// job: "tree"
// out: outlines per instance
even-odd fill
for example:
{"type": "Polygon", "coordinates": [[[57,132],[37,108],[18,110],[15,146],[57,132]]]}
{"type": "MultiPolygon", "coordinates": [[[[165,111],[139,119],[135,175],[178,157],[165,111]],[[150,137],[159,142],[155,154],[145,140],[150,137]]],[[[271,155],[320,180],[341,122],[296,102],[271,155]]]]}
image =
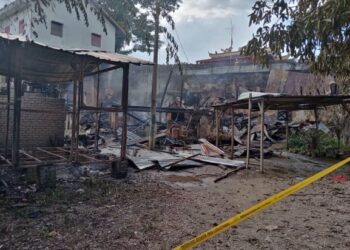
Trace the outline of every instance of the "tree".
{"type": "Polygon", "coordinates": [[[337,76],[350,76],[350,13],[349,8],[350,4],[350,0],[257,0],[253,6],[249,25],[258,25],[258,28],[252,39],[243,47],[241,52],[246,55],[251,55],[255,58],[257,62],[267,66],[268,62],[269,48],[273,54],[281,57],[283,53],[288,53],[299,61],[309,63],[312,71],[326,75],[331,74],[337,76]]]}
{"type": "Polygon", "coordinates": [[[175,10],[179,8],[181,0],[139,0],[140,8],[148,16],[152,17],[154,21],[154,38],[153,59],[154,67],[153,65],[152,84],[151,107],[151,120],[150,124],[149,145],[150,149],[153,149],[155,145],[156,119],[157,91],[158,63],[159,37],[159,33],[166,33],[167,45],[166,49],[167,55],[166,61],[169,62],[169,58],[174,58],[176,63],[180,66],[180,72],[182,72],[181,66],[179,58],[177,54],[178,50],[178,46],[174,38],[171,33],[166,27],[160,25],[160,18],[164,18],[169,25],[170,25],[171,29],[175,29],[175,24],[173,19],[171,15],[175,10]]]}

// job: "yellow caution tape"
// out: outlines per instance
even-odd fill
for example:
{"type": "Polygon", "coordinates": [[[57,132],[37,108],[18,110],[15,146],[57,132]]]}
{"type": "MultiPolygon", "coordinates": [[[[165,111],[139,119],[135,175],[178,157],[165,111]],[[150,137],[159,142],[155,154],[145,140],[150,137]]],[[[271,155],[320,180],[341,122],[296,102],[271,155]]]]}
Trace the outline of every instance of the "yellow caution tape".
{"type": "Polygon", "coordinates": [[[212,238],[218,234],[243,221],[278,202],[282,200],[292,194],[307,186],[325,176],[346,164],[350,162],[350,157],[339,162],[324,170],[288,188],[281,192],[274,195],[242,212],[220,224],[192,239],[179,246],[175,247],[174,250],[184,250],[191,249],[203,242],[208,240],[212,238]]]}

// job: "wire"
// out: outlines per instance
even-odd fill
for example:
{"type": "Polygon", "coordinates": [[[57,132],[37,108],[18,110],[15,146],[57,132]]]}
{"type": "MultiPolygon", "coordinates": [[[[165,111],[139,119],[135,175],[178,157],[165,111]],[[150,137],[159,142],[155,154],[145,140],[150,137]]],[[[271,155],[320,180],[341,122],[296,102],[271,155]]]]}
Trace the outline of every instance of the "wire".
{"type": "Polygon", "coordinates": [[[180,44],[182,50],[186,58],[187,62],[188,63],[189,63],[189,59],[187,55],[183,45],[181,41],[180,37],[175,27],[174,29],[175,33],[180,44]]]}

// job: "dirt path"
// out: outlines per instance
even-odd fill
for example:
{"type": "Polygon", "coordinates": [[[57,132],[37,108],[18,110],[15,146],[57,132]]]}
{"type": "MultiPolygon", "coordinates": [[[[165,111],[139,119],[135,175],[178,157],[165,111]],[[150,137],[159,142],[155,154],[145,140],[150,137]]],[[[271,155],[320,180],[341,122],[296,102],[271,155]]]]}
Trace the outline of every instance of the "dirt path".
{"type": "MultiPolygon", "coordinates": [[[[107,177],[85,177],[75,181],[61,181],[55,190],[42,192],[29,192],[24,196],[17,196],[13,194],[0,198],[0,249],[170,249],[178,244],[195,236],[261,200],[299,181],[319,169],[314,163],[293,161],[289,159],[274,158],[267,161],[267,173],[262,175],[252,170],[242,171],[217,183],[212,182],[216,177],[228,171],[215,166],[207,166],[172,172],[161,172],[153,170],[130,174],[127,180],[117,181],[107,177]]],[[[350,181],[336,183],[327,177],[256,216],[223,233],[202,245],[197,249],[350,249],[350,181]]],[[[350,169],[346,167],[332,175],[350,175],[350,169]]]]}

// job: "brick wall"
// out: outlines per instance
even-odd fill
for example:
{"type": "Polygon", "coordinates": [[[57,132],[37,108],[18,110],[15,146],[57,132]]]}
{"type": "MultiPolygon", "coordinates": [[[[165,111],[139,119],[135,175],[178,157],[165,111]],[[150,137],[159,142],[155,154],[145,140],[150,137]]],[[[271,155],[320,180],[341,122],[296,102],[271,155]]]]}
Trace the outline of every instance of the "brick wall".
{"type": "MultiPolygon", "coordinates": [[[[35,147],[58,146],[63,146],[65,119],[65,103],[64,99],[45,97],[38,93],[25,93],[22,98],[22,102],[20,144],[20,148],[29,149],[35,147]]],[[[0,147],[4,147],[6,132],[6,103],[6,96],[0,95],[0,147]]],[[[12,136],[12,110],[10,116],[10,122],[9,141],[11,144],[12,136]]]]}

